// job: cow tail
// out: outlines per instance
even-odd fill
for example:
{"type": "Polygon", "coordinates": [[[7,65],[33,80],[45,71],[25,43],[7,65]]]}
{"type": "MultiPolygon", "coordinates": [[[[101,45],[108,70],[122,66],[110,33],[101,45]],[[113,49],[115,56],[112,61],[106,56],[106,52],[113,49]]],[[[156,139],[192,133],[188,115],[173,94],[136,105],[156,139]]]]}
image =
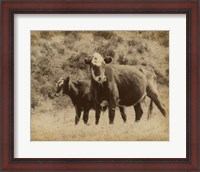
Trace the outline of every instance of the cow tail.
{"type": "Polygon", "coordinates": [[[153,101],[151,100],[148,111],[148,119],[150,119],[152,113],[153,107],[153,101]]]}

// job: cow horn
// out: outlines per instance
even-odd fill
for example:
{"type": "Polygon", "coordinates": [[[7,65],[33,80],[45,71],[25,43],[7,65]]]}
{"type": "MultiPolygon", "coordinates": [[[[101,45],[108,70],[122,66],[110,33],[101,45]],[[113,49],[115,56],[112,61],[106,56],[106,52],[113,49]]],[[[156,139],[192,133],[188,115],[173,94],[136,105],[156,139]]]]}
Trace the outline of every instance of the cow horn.
{"type": "Polygon", "coordinates": [[[67,81],[69,81],[70,77],[68,76],[66,76],[65,79],[67,81]]]}

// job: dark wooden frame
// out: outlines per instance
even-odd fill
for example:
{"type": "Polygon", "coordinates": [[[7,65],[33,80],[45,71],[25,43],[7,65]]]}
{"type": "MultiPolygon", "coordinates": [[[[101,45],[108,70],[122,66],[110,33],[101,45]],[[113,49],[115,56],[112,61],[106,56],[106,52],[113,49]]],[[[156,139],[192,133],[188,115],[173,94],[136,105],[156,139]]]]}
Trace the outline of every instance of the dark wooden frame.
{"type": "Polygon", "coordinates": [[[199,106],[198,97],[199,83],[199,63],[198,58],[200,46],[199,45],[199,4],[198,0],[154,0],[156,1],[148,0],[135,0],[103,1],[89,1],[85,2],[78,0],[76,1],[36,0],[17,1],[13,0],[3,0],[1,3],[2,14],[1,12],[1,58],[1,91],[0,96],[1,120],[0,129],[1,145],[0,160],[1,158],[0,169],[3,171],[7,171],[11,170],[15,171],[28,170],[137,170],[163,170],[167,171],[171,170],[182,171],[200,171],[200,152],[199,143],[200,133],[200,123],[198,114],[200,111],[198,110],[199,106]],[[187,147],[186,145],[187,154],[186,158],[130,158],[119,158],[115,159],[103,158],[104,159],[96,158],[83,159],[79,158],[72,159],[63,158],[57,159],[51,158],[14,158],[13,154],[14,150],[14,65],[14,55],[13,51],[14,33],[14,28],[13,24],[14,20],[14,14],[35,14],[37,13],[52,14],[56,13],[65,14],[77,13],[81,14],[84,13],[97,14],[101,13],[106,14],[130,13],[153,14],[186,14],[187,18],[187,63],[187,70],[186,74],[187,81],[186,85],[187,89],[187,103],[186,107],[187,113],[187,129],[186,133],[187,141],[187,147]]]}

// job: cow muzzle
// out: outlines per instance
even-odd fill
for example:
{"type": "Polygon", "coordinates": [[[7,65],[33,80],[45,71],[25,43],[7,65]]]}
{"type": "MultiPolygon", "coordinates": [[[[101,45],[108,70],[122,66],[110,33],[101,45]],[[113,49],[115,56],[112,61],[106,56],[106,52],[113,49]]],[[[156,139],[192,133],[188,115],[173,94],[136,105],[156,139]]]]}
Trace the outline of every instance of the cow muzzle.
{"type": "Polygon", "coordinates": [[[98,76],[97,78],[96,76],[96,81],[101,84],[106,81],[106,76],[98,76]]]}
{"type": "Polygon", "coordinates": [[[93,70],[92,72],[92,78],[97,82],[101,84],[104,82],[106,82],[106,76],[105,75],[95,76],[93,70]]]}

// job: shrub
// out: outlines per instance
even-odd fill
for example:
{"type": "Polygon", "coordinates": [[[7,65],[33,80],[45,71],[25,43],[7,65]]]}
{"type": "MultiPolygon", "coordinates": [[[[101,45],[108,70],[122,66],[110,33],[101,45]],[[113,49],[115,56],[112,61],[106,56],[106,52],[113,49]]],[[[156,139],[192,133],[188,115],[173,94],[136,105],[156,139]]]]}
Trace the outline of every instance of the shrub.
{"type": "Polygon", "coordinates": [[[137,46],[138,42],[134,40],[130,40],[129,42],[128,40],[128,45],[131,46],[137,46]]]}
{"type": "Polygon", "coordinates": [[[52,103],[54,108],[55,109],[59,109],[66,108],[70,106],[70,107],[73,106],[73,105],[70,98],[67,96],[62,96],[54,98],[52,103]]]}
{"type": "Polygon", "coordinates": [[[162,72],[161,74],[161,71],[155,67],[153,67],[154,70],[157,76],[157,81],[159,84],[166,85],[168,86],[169,82],[169,80],[167,76],[166,78],[162,72]]]}
{"type": "Polygon", "coordinates": [[[118,44],[119,43],[120,43],[124,42],[123,38],[119,36],[114,36],[116,37],[112,37],[112,42],[114,42],[118,44]]]}
{"type": "Polygon", "coordinates": [[[133,53],[133,52],[130,48],[128,51],[128,55],[134,54],[133,53]]]}
{"type": "Polygon", "coordinates": [[[42,76],[46,76],[44,75],[49,76],[53,74],[53,73],[51,69],[51,65],[49,59],[45,57],[44,58],[40,58],[38,62],[38,64],[37,64],[39,69],[38,74],[41,74],[42,76]]]}
{"type": "Polygon", "coordinates": [[[31,108],[35,109],[40,103],[40,101],[39,97],[35,95],[32,93],[31,96],[31,108]]]}
{"type": "MultiPolygon", "coordinates": [[[[70,32],[71,35],[74,39],[79,40],[81,39],[81,34],[80,36],[79,32],[75,31],[76,32],[72,31],[74,32],[70,32]]],[[[69,35],[69,34],[68,33],[68,35],[69,35]]]]}
{"type": "Polygon", "coordinates": [[[120,54],[117,60],[118,63],[124,65],[126,65],[128,63],[128,59],[124,57],[124,54],[120,54]]]}
{"type": "Polygon", "coordinates": [[[72,54],[70,58],[66,59],[68,60],[62,64],[61,68],[64,70],[67,70],[65,69],[70,68],[75,69],[75,68],[79,69],[83,69],[83,70],[87,68],[87,66],[84,62],[85,57],[88,57],[88,54],[86,53],[82,53],[84,52],[77,54],[72,54]]]}
{"type": "Polygon", "coordinates": [[[115,57],[115,53],[112,46],[109,46],[109,44],[106,45],[97,47],[95,50],[97,52],[103,56],[104,57],[109,56],[113,58],[115,57]]]}
{"type": "Polygon", "coordinates": [[[145,47],[141,46],[140,45],[137,49],[137,52],[141,54],[142,54],[146,51],[145,47]]]}
{"type": "Polygon", "coordinates": [[[48,86],[48,84],[44,84],[46,85],[42,85],[40,89],[40,94],[44,96],[47,95],[48,95],[49,92],[53,90],[55,90],[55,88],[54,88],[52,84],[52,86],[48,86]]]}
{"type": "Polygon", "coordinates": [[[148,32],[144,31],[146,32],[142,32],[143,38],[149,40],[153,41],[157,41],[160,45],[165,47],[169,47],[169,31],[165,31],[153,32],[148,32]]]}
{"type": "Polygon", "coordinates": [[[43,40],[44,39],[48,40],[51,39],[52,35],[50,31],[42,31],[40,32],[40,36],[43,40]]]}
{"type": "Polygon", "coordinates": [[[160,41],[160,45],[164,46],[165,47],[169,47],[169,39],[163,39],[160,41]]]}
{"type": "Polygon", "coordinates": [[[96,31],[98,32],[94,32],[93,36],[94,34],[94,37],[101,37],[107,40],[112,38],[116,36],[116,34],[114,32],[110,31],[96,31]]]}
{"type": "Polygon", "coordinates": [[[160,44],[161,45],[165,47],[169,47],[169,31],[162,31],[158,33],[159,40],[160,44]]]}
{"type": "Polygon", "coordinates": [[[131,65],[139,65],[140,64],[140,60],[136,58],[132,57],[133,58],[129,58],[128,64],[131,65]]]}
{"type": "Polygon", "coordinates": [[[63,62],[61,66],[61,67],[64,71],[68,66],[68,62],[66,61],[67,62],[63,62]]]}
{"type": "Polygon", "coordinates": [[[65,53],[65,49],[63,48],[59,48],[57,51],[59,54],[64,55],[65,53]]]}

